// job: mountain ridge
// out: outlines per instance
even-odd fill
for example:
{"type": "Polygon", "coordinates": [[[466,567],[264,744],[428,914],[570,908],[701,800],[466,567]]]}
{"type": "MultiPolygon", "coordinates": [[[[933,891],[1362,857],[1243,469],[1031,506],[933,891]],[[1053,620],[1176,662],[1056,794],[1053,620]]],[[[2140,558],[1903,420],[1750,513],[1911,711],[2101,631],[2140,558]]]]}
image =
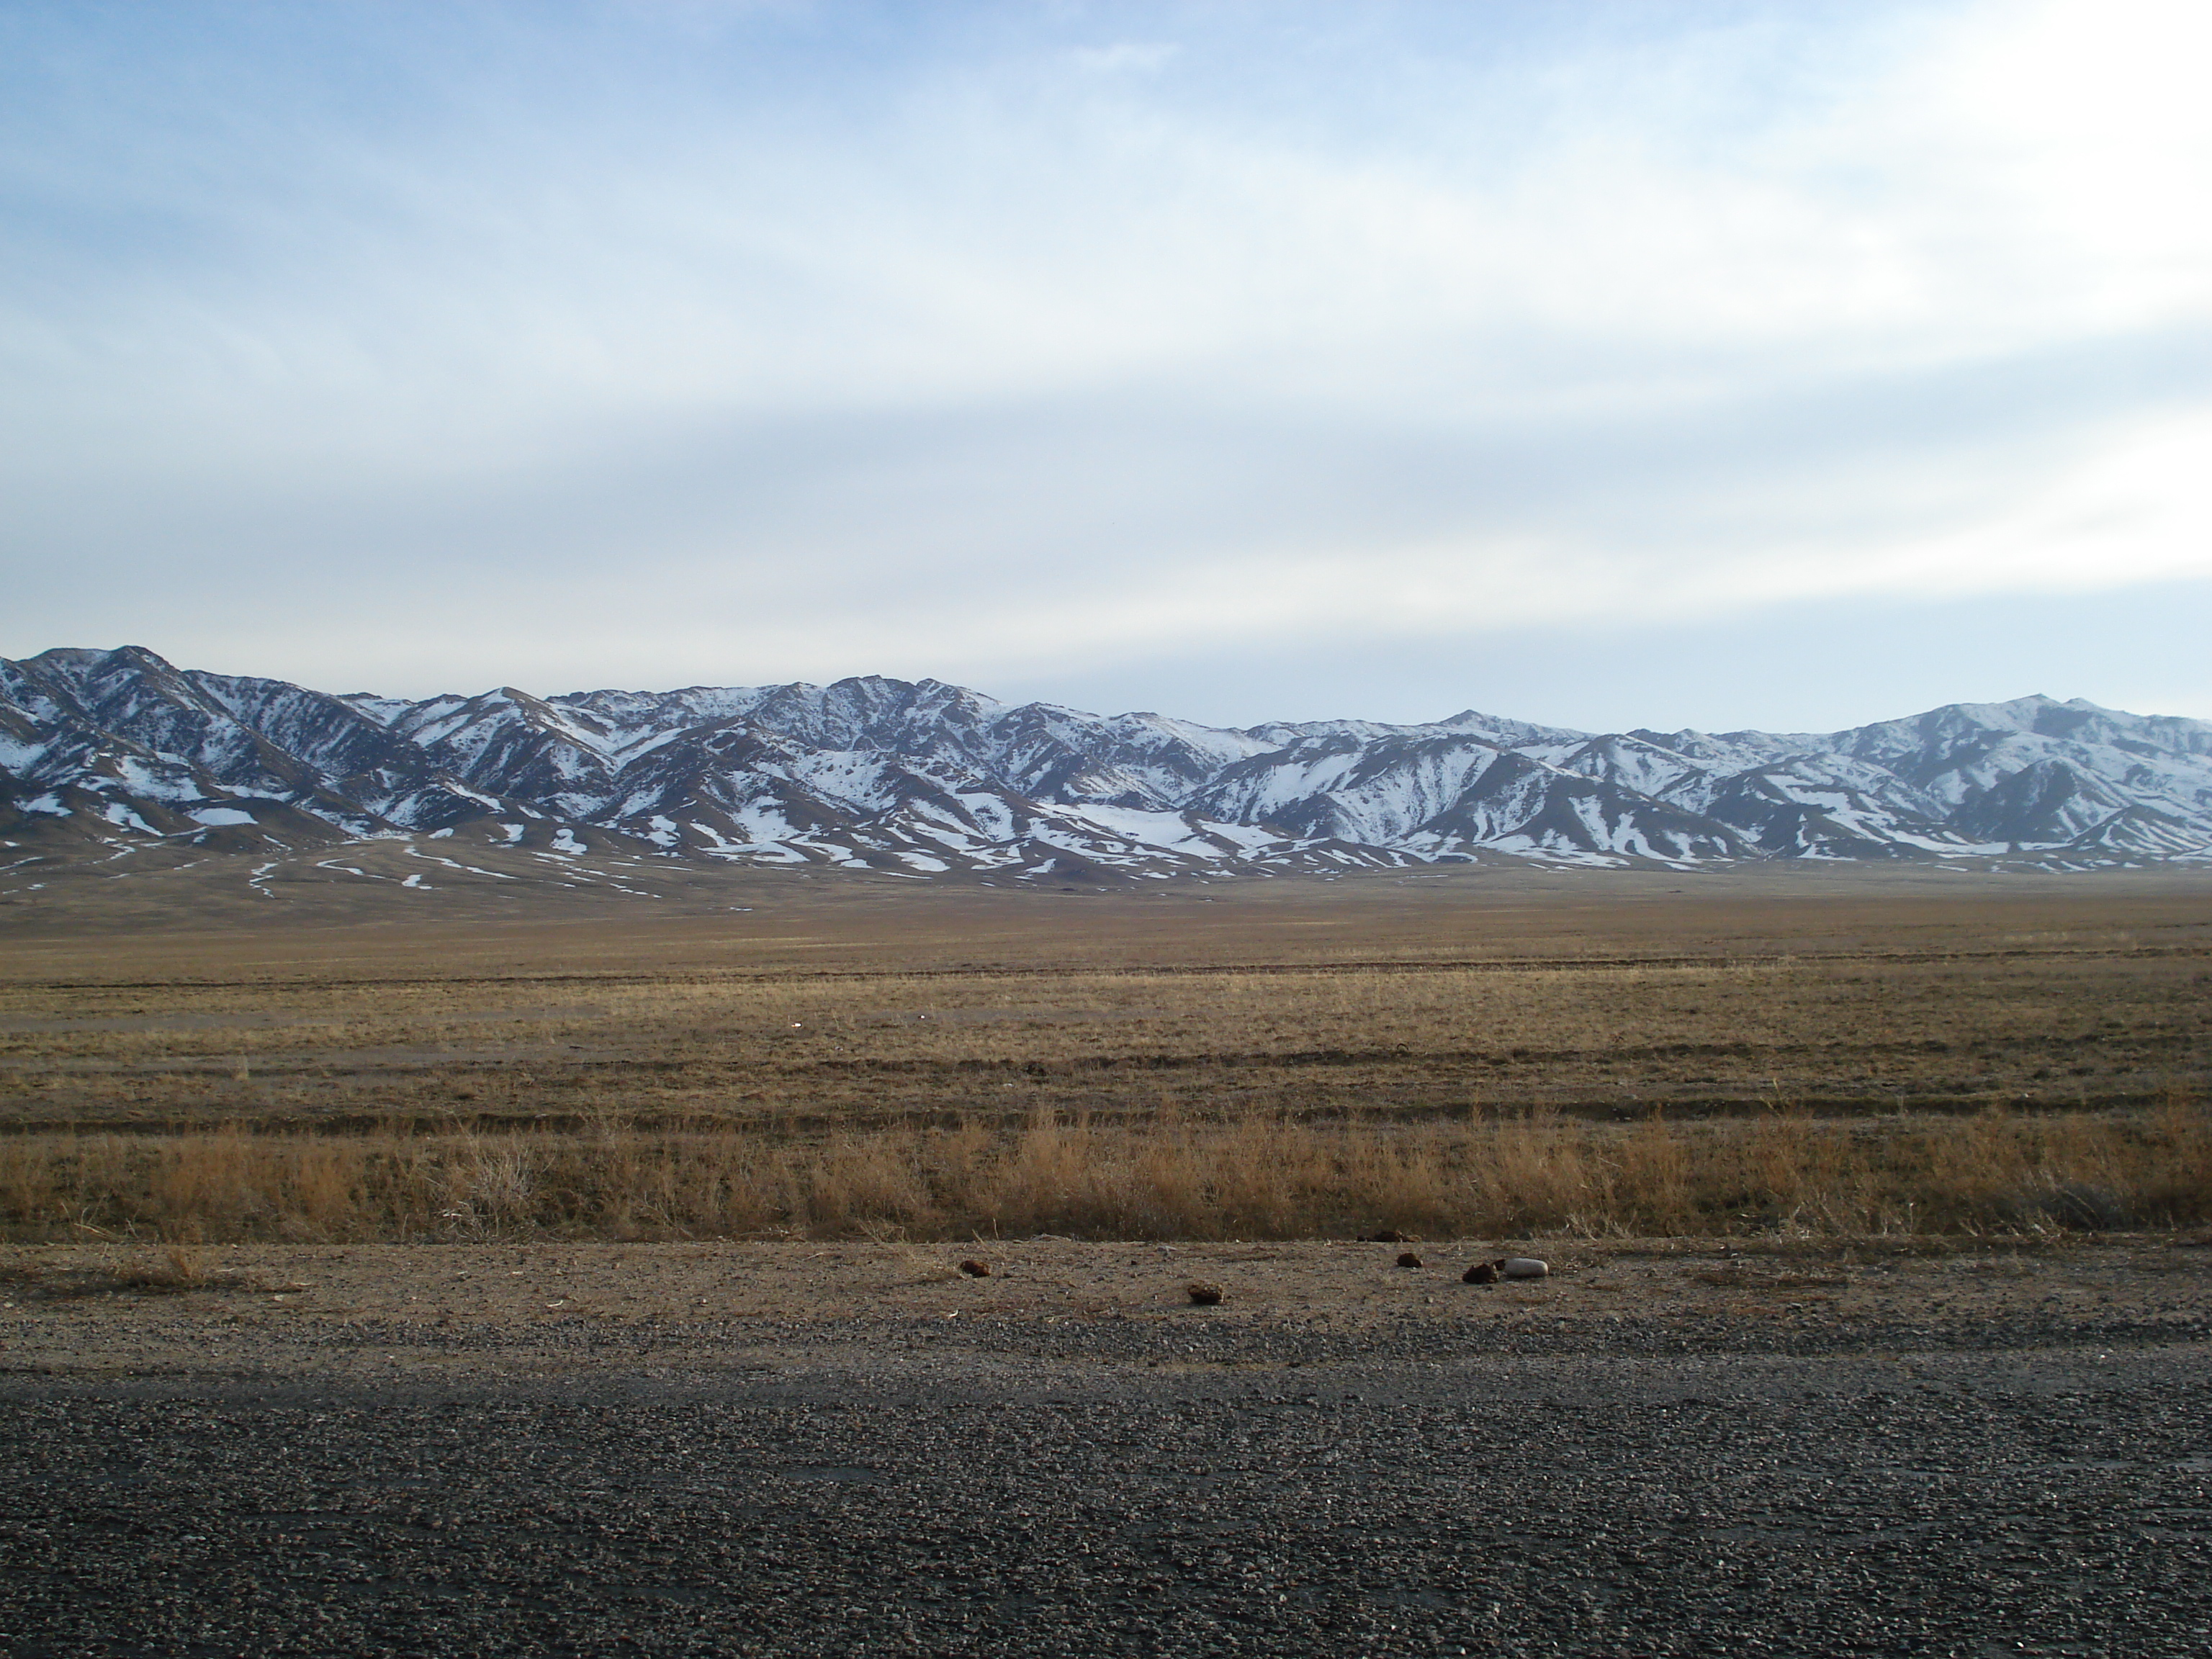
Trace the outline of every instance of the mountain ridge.
{"type": "Polygon", "coordinates": [[[1830,733],[1586,732],[1468,711],[1410,726],[1343,719],[1219,728],[1148,711],[1102,716],[1041,702],[1012,705],[948,682],[861,676],[831,683],[537,694],[513,686],[408,701],[179,667],[144,647],[58,648],[0,665],[0,837],[125,844],[149,836],[236,852],[392,836],[466,837],[585,851],[589,836],[659,856],[732,863],[1081,880],[1492,860],[1680,866],[1773,859],[2033,860],[2055,868],[2212,859],[2212,721],[2134,714],[2040,694],[1998,703],[1960,703],[1830,733]]]}

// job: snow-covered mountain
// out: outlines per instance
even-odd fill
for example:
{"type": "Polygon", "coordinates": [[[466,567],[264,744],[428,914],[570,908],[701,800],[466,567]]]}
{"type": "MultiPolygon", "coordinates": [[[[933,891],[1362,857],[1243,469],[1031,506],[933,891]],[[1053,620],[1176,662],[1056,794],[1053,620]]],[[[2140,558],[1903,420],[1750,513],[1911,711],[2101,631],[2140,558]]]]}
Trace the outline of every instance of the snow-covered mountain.
{"type": "Polygon", "coordinates": [[[1224,731],[1149,713],[1102,717],[1044,704],[1007,705],[957,686],[869,677],[830,684],[536,696],[514,689],[407,702],[177,668],[149,651],[62,649],[0,665],[0,832],[10,837],[174,838],[237,849],[445,832],[517,844],[574,846],[581,833],[677,858],[1079,879],[1249,867],[1328,869],[1496,857],[1603,863],[1795,858],[2021,857],[2078,866],[2212,856],[2212,724],[2043,698],[1966,705],[1831,734],[1583,732],[1468,713],[1427,726],[1322,721],[1224,731]]]}

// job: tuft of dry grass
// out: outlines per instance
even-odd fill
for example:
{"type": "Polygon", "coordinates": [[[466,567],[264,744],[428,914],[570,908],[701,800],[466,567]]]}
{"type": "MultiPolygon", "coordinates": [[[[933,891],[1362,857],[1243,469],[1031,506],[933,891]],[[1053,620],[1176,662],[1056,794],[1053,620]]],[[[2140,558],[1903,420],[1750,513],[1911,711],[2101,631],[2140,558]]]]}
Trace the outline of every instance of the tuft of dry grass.
{"type": "MultiPolygon", "coordinates": [[[[213,1268],[206,1248],[185,1241],[148,1246],[118,1243],[118,1248],[103,1252],[104,1260],[57,1267],[32,1259],[0,1265],[0,1283],[29,1301],[73,1300],[129,1292],[161,1295],[209,1291],[281,1293],[301,1290],[298,1285],[269,1285],[250,1277],[213,1268]]],[[[105,1231],[79,1222],[71,1231],[105,1231]]]]}
{"type": "Polygon", "coordinates": [[[112,1275],[118,1287],[154,1291],[181,1291],[206,1288],[211,1282],[204,1252],[191,1244],[171,1244],[149,1259],[138,1259],[118,1263],[112,1275]]]}
{"type": "MultiPolygon", "coordinates": [[[[1188,1239],[1348,1237],[1382,1227],[1413,1237],[1672,1237],[2053,1236],[2127,1226],[2192,1227],[2212,1222],[2212,1114],[2176,1091],[2151,1111],[1827,1119],[1780,1110],[1756,1119],[1607,1124],[1544,1112],[1429,1122],[1317,1122],[1251,1115],[1204,1122],[1104,1121],[1040,1113],[1014,1129],[974,1122],[798,1133],[758,1127],[641,1128],[609,1118],[584,1132],[421,1133],[403,1123],[374,1133],[253,1135],[235,1127],[161,1136],[55,1133],[0,1138],[0,1229],[15,1239],[51,1238],[79,1228],[193,1241],[795,1237],[944,1241],[1014,1235],[1188,1239]]],[[[185,1256],[173,1255],[165,1272],[188,1283],[185,1256]]]]}

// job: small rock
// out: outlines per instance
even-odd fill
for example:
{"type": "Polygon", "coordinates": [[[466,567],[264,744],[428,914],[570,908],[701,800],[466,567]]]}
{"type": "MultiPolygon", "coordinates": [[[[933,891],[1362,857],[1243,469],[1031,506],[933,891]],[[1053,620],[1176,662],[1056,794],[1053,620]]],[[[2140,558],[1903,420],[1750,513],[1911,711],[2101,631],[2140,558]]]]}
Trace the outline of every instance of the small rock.
{"type": "Polygon", "coordinates": [[[1396,1265],[1401,1268],[1420,1268],[1425,1265],[1422,1259],[1417,1253],[1407,1251],[1400,1254],[1396,1259],[1396,1265]]]}
{"type": "Polygon", "coordinates": [[[959,1272],[969,1276],[980,1278],[991,1276],[992,1269],[986,1262],[971,1259],[960,1262],[959,1272]]]}
{"type": "Polygon", "coordinates": [[[1501,1275],[1507,1279],[1534,1279],[1547,1278],[1549,1273],[1548,1264],[1541,1260],[1526,1257],[1515,1257],[1503,1260],[1498,1265],[1501,1275]]]}
{"type": "Polygon", "coordinates": [[[1193,1282],[1187,1286],[1187,1293],[1194,1304],[1204,1306],[1218,1305],[1224,1299],[1224,1292],[1218,1285],[1203,1282],[1193,1282]]]}
{"type": "Polygon", "coordinates": [[[1462,1282],[1469,1284],[1489,1285],[1497,1283],[1498,1279],[1498,1264],[1492,1261],[1482,1261],[1471,1266],[1462,1275],[1462,1282]]]}

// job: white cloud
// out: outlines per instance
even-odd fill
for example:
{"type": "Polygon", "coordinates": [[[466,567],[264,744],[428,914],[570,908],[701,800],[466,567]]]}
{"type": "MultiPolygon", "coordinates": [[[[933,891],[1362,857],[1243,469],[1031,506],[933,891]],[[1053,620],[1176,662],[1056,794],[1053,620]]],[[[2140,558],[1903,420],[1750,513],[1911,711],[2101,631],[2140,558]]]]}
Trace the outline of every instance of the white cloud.
{"type": "Polygon", "coordinates": [[[2193,5],[2002,3],[1842,12],[1610,13],[1558,37],[1486,40],[1479,9],[1396,12],[1407,33],[1302,7],[1104,41],[1045,25],[860,62],[805,32],[805,9],[688,11],[677,52],[641,12],[604,39],[540,26],[523,50],[472,14],[520,69],[488,76],[441,33],[426,49],[352,17],[375,75],[423,76],[401,116],[337,95],[333,60],[257,62],[243,34],[147,104],[118,96],[17,167],[25,192],[52,205],[0,293],[0,482],[13,501],[10,650],[35,649],[139,596],[171,627],[216,626],[246,586],[267,634],[340,610],[465,684],[476,661],[666,661],[687,677],[742,656],[762,678],[866,665],[967,676],[1271,639],[1491,637],[1516,628],[1733,614],[1824,595],[1930,596],[2100,587],[2212,575],[2197,473],[2212,428],[2202,342],[2212,323],[2212,106],[2192,83],[2208,26],[2193,5]],[[106,611],[47,574],[64,559],[105,586],[106,611]],[[473,608],[448,629],[416,597],[428,583],[473,608]],[[357,592],[369,569],[411,597],[357,592]]]}

